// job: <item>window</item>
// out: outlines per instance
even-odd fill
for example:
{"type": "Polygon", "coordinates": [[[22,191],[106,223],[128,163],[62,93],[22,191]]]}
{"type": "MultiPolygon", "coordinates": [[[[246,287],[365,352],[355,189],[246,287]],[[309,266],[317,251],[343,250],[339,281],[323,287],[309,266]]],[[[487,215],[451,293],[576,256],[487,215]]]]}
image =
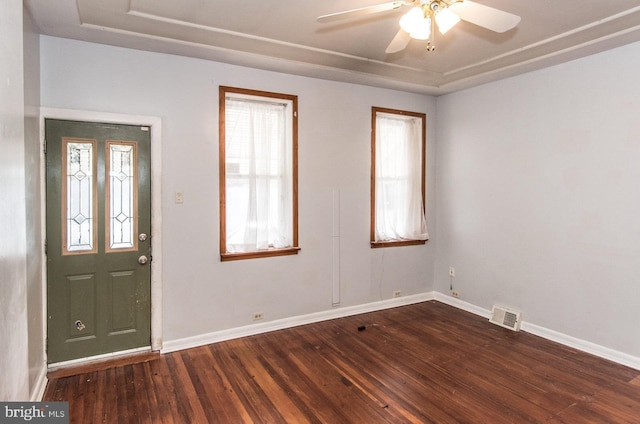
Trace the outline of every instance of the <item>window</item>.
{"type": "Polygon", "coordinates": [[[371,219],[371,247],[379,247],[424,244],[428,238],[424,209],[425,153],[425,125],[426,114],[373,107],[372,112],[371,219]]]}
{"type": "Polygon", "coordinates": [[[296,254],[298,250],[297,199],[297,96],[227,87],[220,87],[219,126],[220,135],[219,148],[220,188],[220,248],[222,261],[230,260],[296,254]]]}
{"type": "Polygon", "coordinates": [[[63,238],[62,255],[97,253],[97,226],[98,222],[96,218],[97,202],[97,182],[96,171],[97,159],[96,152],[97,140],[91,139],[62,138],[62,168],[63,172],[62,187],[62,195],[65,200],[62,204],[62,230],[63,238]]]}
{"type": "Polygon", "coordinates": [[[138,250],[138,228],[138,197],[137,152],[137,143],[128,141],[118,141],[106,140],[105,167],[107,171],[107,176],[105,180],[106,228],[106,252],[123,251],[133,251],[138,250]]]}

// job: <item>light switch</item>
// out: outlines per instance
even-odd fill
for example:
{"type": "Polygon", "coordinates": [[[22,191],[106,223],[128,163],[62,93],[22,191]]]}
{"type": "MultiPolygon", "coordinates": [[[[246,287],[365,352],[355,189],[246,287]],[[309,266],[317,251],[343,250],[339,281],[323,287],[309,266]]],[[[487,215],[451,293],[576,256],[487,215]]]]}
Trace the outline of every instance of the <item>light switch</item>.
{"type": "Polygon", "coordinates": [[[180,204],[184,203],[184,196],[183,192],[179,191],[178,191],[176,192],[175,193],[175,202],[176,204],[180,204]]]}

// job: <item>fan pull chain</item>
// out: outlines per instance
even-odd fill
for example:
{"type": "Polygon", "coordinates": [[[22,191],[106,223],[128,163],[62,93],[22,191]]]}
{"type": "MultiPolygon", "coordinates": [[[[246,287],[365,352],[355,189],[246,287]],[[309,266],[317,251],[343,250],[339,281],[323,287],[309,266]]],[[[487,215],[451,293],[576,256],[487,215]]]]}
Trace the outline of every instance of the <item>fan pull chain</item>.
{"type": "Polygon", "coordinates": [[[435,19],[431,19],[431,29],[430,36],[427,42],[426,51],[429,52],[434,52],[436,47],[435,46],[435,19]]]}

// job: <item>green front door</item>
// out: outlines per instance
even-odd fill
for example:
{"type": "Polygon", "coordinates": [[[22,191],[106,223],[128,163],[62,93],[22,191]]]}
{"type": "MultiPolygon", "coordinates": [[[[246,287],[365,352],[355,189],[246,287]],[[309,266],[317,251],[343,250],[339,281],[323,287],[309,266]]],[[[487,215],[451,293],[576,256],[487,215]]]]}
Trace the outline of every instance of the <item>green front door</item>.
{"type": "Polygon", "coordinates": [[[46,182],[48,362],[53,363],[142,347],[150,346],[150,251],[151,229],[150,206],[150,127],[55,120],[46,119],[45,123],[46,143],[46,182]]]}

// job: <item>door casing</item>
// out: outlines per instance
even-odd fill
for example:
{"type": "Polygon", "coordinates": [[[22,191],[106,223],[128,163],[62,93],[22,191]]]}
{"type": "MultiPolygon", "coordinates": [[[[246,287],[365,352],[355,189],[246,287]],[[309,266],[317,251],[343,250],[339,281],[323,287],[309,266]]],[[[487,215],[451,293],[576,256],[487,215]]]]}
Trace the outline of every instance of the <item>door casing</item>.
{"type": "MultiPolygon", "coordinates": [[[[40,163],[41,191],[40,195],[42,208],[41,220],[42,234],[41,246],[45,246],[46,227],[46,159],[44,152],[45,119],[54,119],[132,125],[150,126],[151,138],[151,223],[153,230],[151,244],[153,251],[153,259],[151,263],[151,351],[162,351],[162,224],[161,207],[162,203],[161,188],[161,163],[161,135],[162,121],[160,117],[137,115],[118,114],[114,113],[51,108],[40,108],[40,137],[42,145],[40,163]]],[[[45,259],[42,264],[42,286],[43,300],[42,307],[45,312],[43,316],[44,337],[46,340],[47,328],[47,272],[45,259]]],[[[120,352],[115,352],[95,357],[72,360],[55,366],[84,362],[105,357],[116,356],[120,352]]]]}

